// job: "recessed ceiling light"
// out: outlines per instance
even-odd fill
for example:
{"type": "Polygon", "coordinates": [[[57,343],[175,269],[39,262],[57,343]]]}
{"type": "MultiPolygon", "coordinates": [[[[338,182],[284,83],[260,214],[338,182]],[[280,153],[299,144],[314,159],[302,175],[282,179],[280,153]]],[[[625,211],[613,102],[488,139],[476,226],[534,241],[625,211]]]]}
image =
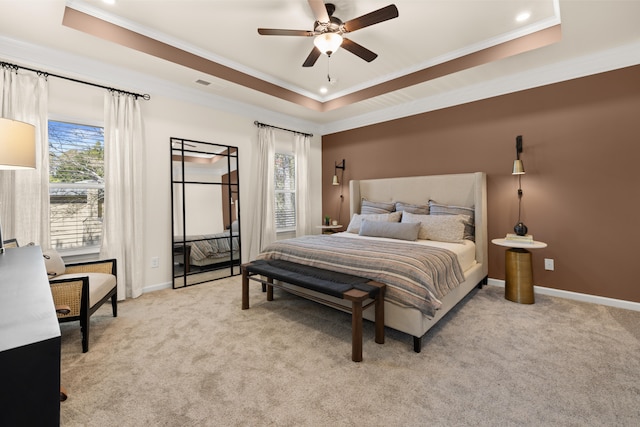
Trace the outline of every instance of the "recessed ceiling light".
{"type": "Polygon", "coordinates": [[[319,90],[321,94],[326,94],[328,92],[328,88],[326,87],[321,87],[320,90],[319,90]]]}
{"type": "Polygon", "coordinates": [[[516,21],[518,22],[522,22],[526,21],[530,18],[531,14],[531,13],[527,11],[521,13],[516,16],[516,21]]]}
{"type": "Polygon", "coordinates": [[[102,0],[102,2],[108,4],[112,5],[115,4],[116,0],[102,0]]]}

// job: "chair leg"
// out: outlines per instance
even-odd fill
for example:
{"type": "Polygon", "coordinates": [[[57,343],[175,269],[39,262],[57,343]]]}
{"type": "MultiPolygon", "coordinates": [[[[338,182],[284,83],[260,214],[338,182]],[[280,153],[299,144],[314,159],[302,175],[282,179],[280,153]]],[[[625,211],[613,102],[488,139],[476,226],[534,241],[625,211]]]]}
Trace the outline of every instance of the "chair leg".
{"type": "Polygon", "coordinates": [[[81,322],[82,344],[82,349],[83,353],[84,353],[88,352],[89,346],[89,319],[83,320],[81,318],[81,322]]]}
{"type": "Polygon", "coordinates": [[[112,309],[113,317],[117,317],[117,296],[115,293],[111,298],[112,309]]]}
{"type": "Polygon", "coordinates": [[[66,389],[62,386],[60,386],[60,401],[62,402],[67,400],[68,395],[66,389]]]}

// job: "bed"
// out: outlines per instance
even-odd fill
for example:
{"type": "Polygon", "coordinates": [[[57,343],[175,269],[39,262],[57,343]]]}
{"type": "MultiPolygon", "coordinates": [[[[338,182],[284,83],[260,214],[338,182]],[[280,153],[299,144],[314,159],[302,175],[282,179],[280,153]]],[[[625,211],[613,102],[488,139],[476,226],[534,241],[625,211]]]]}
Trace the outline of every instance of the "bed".
{"type": "MultiPolygon", "coordinates": [[[[414,351],[419,352],[422,346],[422,337],[460,301],[477,286],[486,283],[488,271],[488,256],[486,202],[486,175],[481,172],[472,173],[350,181],[350,201],[351,221],[346,232],[324,235],[306,236],[274,242],[259,255],[258,259],[280,259],[366,277],[386,284],[385,309],[385,326],[413,336],[414,351]]],[[[373,313],[365,310],[364,317],[373,321],[373,313]]]]}
{"type": "Polygon", "coordinates": [[[189,272],[193,266],[203,268],[214,268],[217,266],[228,266],[231,261],[238,263],[240,258],[238,233],[234,231],[232,237],[230,229],[219,233],[204,235],[194,235],[188,236],[184,240],[181,235],[174,238],[174,241],[181,243],[174,244],[174,260],[185,267],[185,272],[189,272]]]}

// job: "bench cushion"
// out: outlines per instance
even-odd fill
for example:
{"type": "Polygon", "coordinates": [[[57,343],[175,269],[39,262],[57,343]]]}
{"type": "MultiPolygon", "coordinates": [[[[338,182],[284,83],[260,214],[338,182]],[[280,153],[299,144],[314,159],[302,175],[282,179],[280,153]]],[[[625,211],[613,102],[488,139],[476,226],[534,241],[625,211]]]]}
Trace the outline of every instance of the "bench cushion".
{"type": "Polygon", "coordinates": [[[244,266],[248,272],[258,274],[277,280],[302,287],[339,298],[343,298],[343,293],[354,288],[367,292],[373,297],[379,289],[378,287],[366,284],[371,280],[366,278],[335,272],[282,260],[256,260],[244,266]]]}

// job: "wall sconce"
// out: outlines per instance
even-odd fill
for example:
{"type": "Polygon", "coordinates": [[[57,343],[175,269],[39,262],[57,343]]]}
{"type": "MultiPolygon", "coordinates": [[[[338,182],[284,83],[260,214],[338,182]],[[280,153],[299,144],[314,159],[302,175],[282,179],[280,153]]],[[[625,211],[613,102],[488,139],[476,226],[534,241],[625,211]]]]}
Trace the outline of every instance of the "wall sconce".
{"type": "Polygon", "coordinates": [[[336,163],[335,162],[334,174],[332,182],[332,185],[336,186],[340,184],[343,180],[344,176],[345,164],[345,160],[344,158],[340,164],[336,163]],[[337,172],[338,168],[342,170],[341,174],[341,178],[342,179],[338,180],[337,172]]]}
{"type": "MultiPolygon", "coordinates": [[[[35,126],[30,124],[14,120],[4,118],[0,118],[0,169],[12,170],[29,169],[33,169],[36,167],[35,146],[35,126]]],[[[3,245],[2,228],[0,222],[0,254],[4,254],[5,250],[3,245]]]]}
{"type": "Polygon", "coordinates": [[[517,235],[522,236],[526,235],[528,230],[526,226],[521,220],[521,201],[523,193],[521,186],[521,178],[525,173],[522,160],[520,159],[520,155],[523,151],[522,142],[522,136],[518,135],[516,138],[516,159],[513,164],[512,175],[518,175],[518,222],[514,227],[514,231],[517,235]]]}

